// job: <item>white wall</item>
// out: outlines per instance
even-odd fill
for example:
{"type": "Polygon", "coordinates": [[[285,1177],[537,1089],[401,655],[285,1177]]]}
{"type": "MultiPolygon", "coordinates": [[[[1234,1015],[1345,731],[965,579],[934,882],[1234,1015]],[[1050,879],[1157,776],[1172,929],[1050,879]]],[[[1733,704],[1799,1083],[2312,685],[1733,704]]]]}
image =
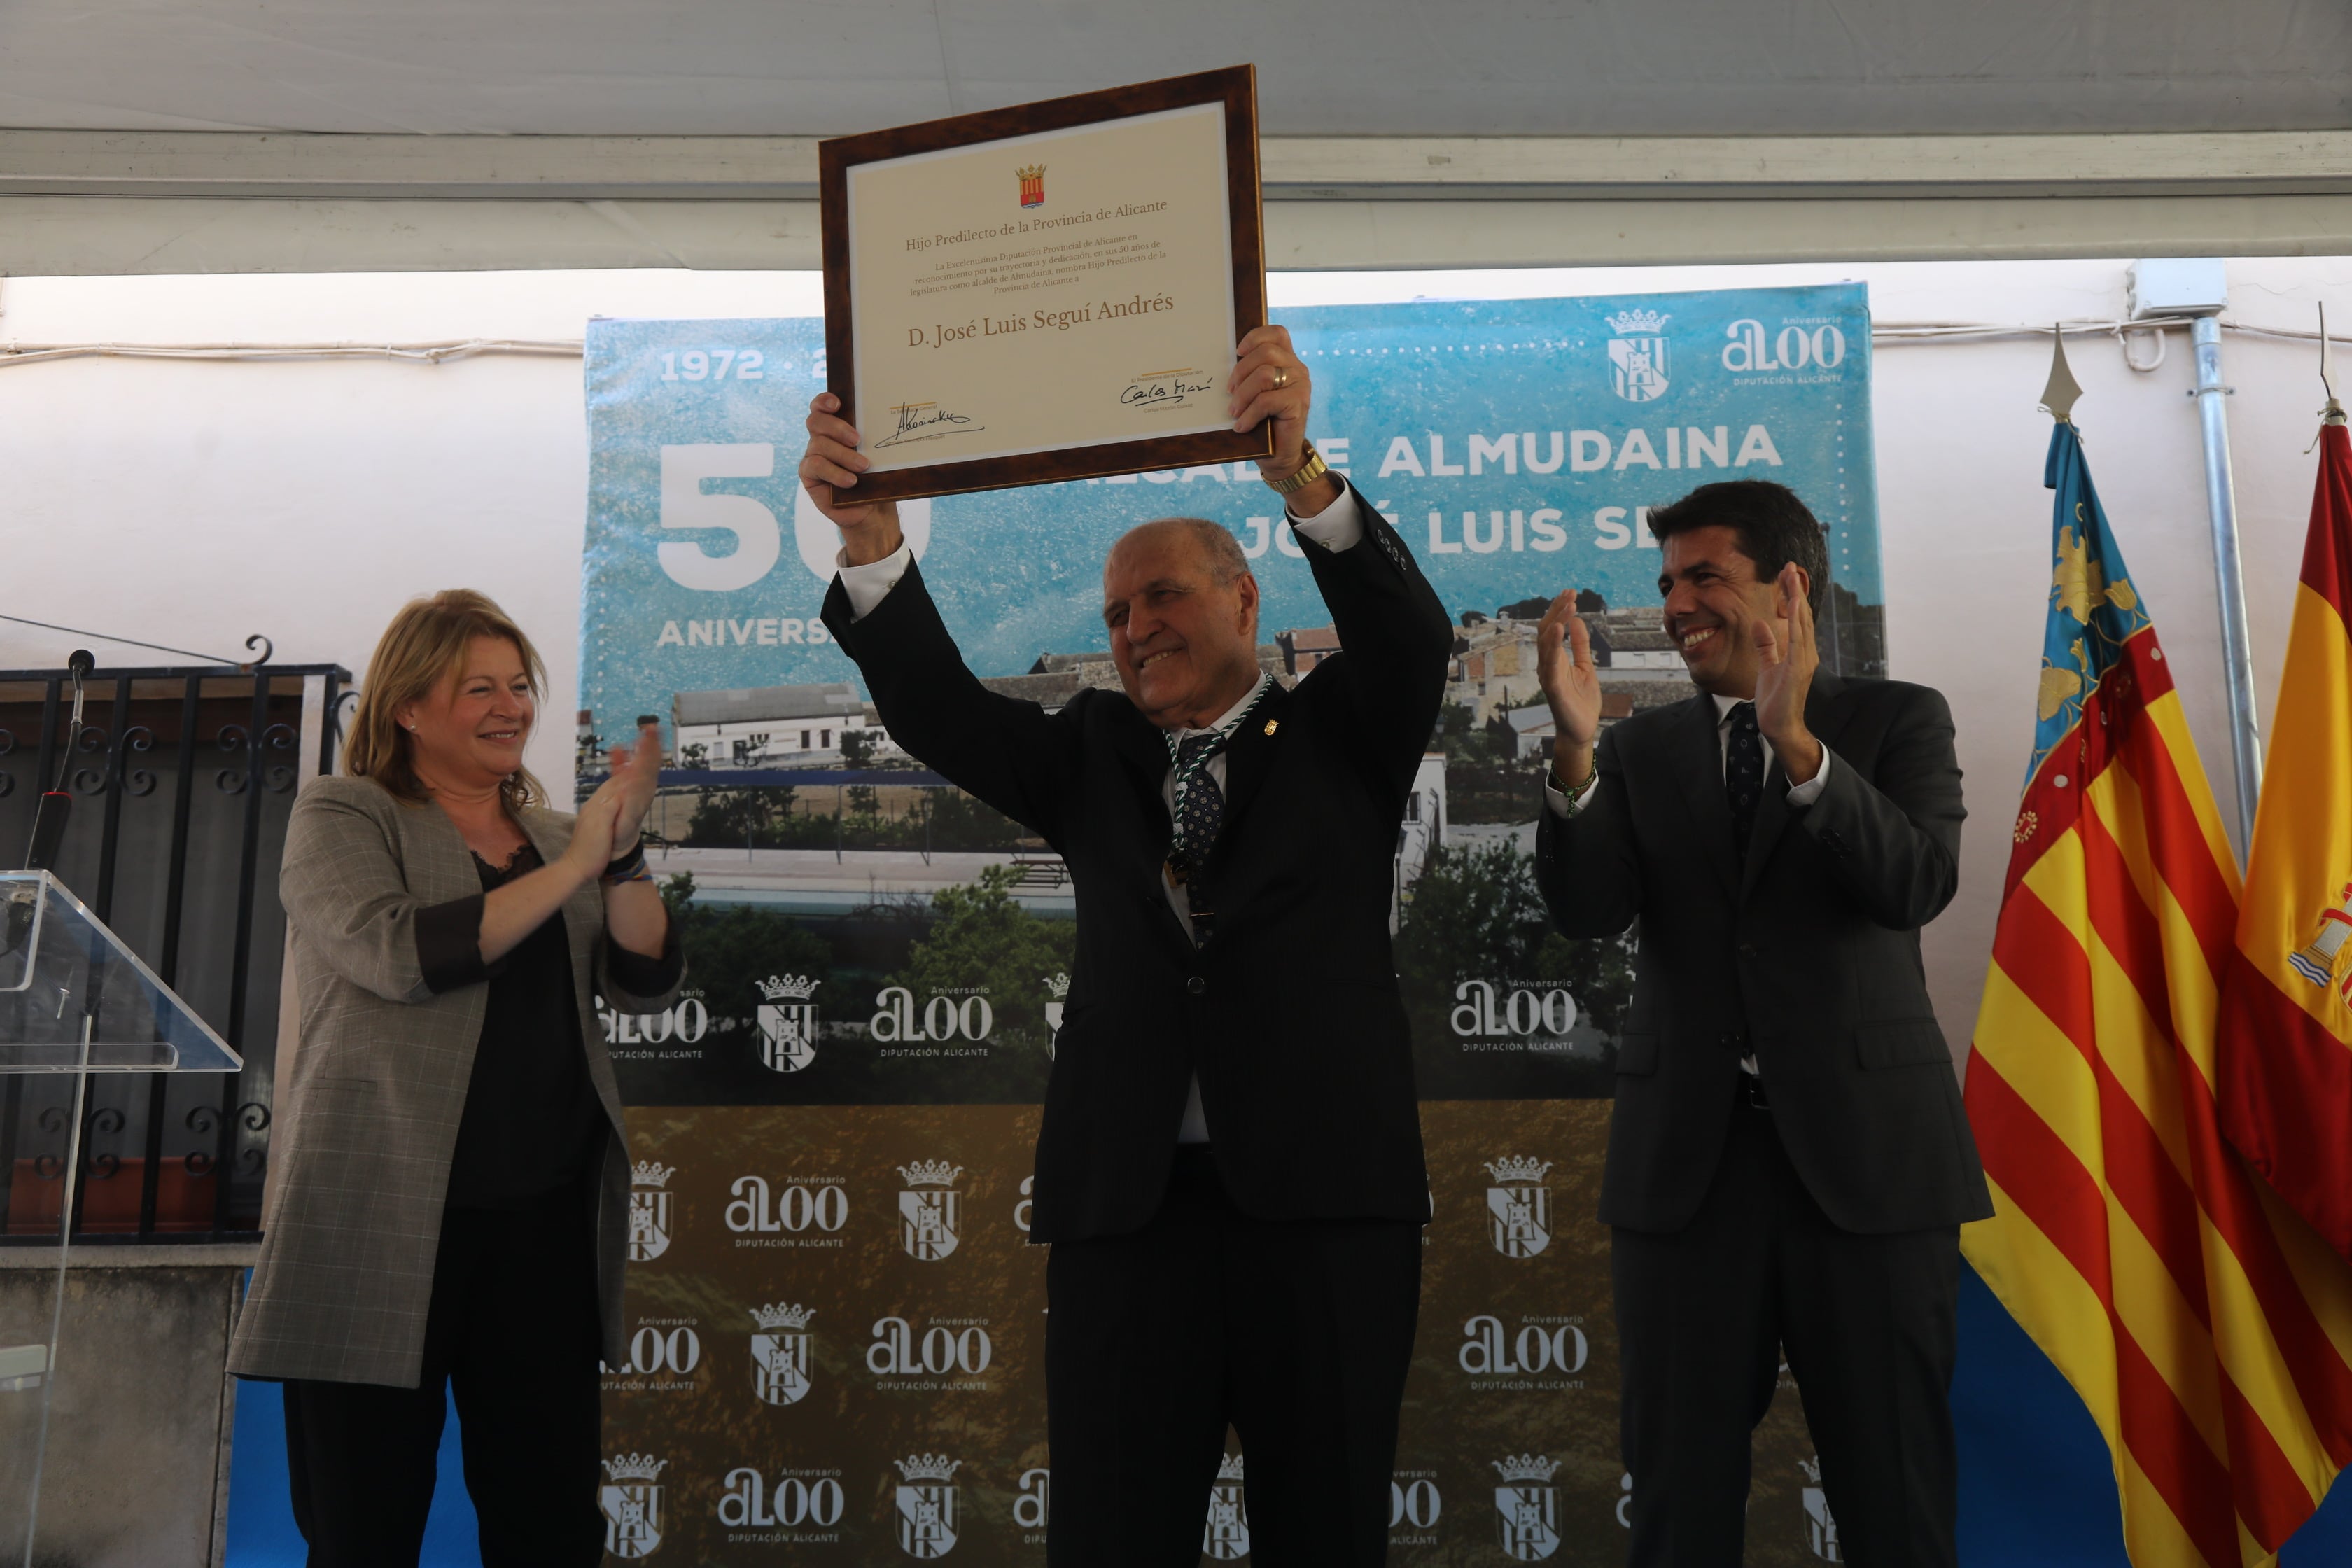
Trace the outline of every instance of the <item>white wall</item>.
{"type": "MultiPolygon", "coordinates": [[[[377,635],[404,600],[445,586],[472,586],[494,596],[534,638],[549,668],[551,692],[528,762],[547,781],[568,773],[577,687],[577,627],[587,465],[580,359],[488,357],[436,365],[383,362],[184,363],[94,358],[0,367],[0,612],[239,658],[248,633],[270,636],[278,663],[338,662],[362,676],[377,635]]],[[[620,272],[13,279],[0,283],[0,340],[17,343],[419,342],[459,338],[579,339],[589,315],[767,316],[822,313],[816,275],[620,272]]],[[[79,639],[0,622],[0,667],[58,666],[79,639]]],[[[102,663],[185,663],[170,656],[93,643],[102,663]]]]}
{"type": "MultiPolygon", "coordinates": [[[[499,599],[541,645],[553,688],[530,763],[549,779],[568,768],[587,454],[577,359],[485,358],[435,366],[379,363],[190,363],[99,359],[0,366],[0,612],[231,656],[251,631],[273,637],[280,663],[337,661],[362,674],[375,635],[402,601],[439,586],[471,584],[499,599]]],[[[2049,560],[2050,499],[2040,481],[2049,420],[2035,408],[2049,364],[2048,338],[1931,346],[1880,345],[1874,399],[1892,670],[1944,689],[1957,712],[1971,808],[1960,900],[1927,932],[1930,978],[1948,1032],[1965,1041],[1974,1016],[2031,731],[2049,560]]],[[[41,279],[0,283],[0,342],[414,342],[464,337],[576,339],[589,314],[691,317],[818,313],[814,275],[631,271],[41,279]]],[[[2113,340],[2074,340],[2069,354],[2086,393],[2075,414],[2120,542],[2168,650],[2226,817],[2232,799],[2191,363],[2185,335],[2176,333],[2161,370],[2134,374],[2113,340]]],[[[2094,261],[1275,276],[1275,305],[1638,291],[1862,279],[1879,322],[2112,320],[2125,313],[2125,266],[2094,261]]],[[[2258,692],[2266,717],[2273,696],[2313,484],[2316,348],[2231,333],[2224,342],[2258,692]]],[[[2323,298],[2352,323],[2352,258],[2233,261],[2231,317],[2243,322],[2309,329],[2323,298]]],[[[81,638],[0,623],[0,667],[56,666],[81,638]]],[[[93,643],[103,662],[179,662],[170,656],[93,643]]]]}

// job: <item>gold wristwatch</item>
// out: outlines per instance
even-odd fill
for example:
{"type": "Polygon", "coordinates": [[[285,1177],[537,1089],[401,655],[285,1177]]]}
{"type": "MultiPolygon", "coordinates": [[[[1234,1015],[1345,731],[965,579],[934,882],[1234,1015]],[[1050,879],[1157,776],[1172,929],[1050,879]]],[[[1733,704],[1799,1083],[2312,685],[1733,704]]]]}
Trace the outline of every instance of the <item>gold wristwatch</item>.
{"type": "Polygon", "coordinates": [[[1310,440],[1301,445],[1307,458],[1293,474],[1282,480],[1266,480],[1269,487],[1278,494],[1288,496],[1328,473],[1328,468],[1322,456],[1310,440]]]}

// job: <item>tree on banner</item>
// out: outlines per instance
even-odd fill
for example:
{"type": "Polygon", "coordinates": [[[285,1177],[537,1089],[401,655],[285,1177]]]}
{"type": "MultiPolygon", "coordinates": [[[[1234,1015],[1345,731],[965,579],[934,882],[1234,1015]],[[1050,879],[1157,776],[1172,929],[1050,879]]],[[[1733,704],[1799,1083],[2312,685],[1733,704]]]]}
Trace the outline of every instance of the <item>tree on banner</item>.
{"type": "Polygon", "coordinates": [[[1965,1098],[1994,1194],[1996,1217],[1964,1227],[1963,1250],[1987,1284],[2083,1398],[2112,1452],[2126,1550],[2142,1565],[2266,1563],[2320,1502],[2352,1445],[2352,1271],[2223,1142],[2214,1095],[2216,996],[2234,949],[2237,871],[2150,618],[2134,588],[2093,488],[2078,434],[2056,402],[2044,483],[2057,491],[2053,569],[2034,740],[1965,1098]]]}
{"type": "Polygon", "coordinates": [[[2219,1047],[2221,1113],[2229,1138],[2339,1253],[2352,1258],[2352,448],[2341,406],[2332,397],[2320,436],[2319,472],[2243,898],[2222,993],[2219,1047]]]}

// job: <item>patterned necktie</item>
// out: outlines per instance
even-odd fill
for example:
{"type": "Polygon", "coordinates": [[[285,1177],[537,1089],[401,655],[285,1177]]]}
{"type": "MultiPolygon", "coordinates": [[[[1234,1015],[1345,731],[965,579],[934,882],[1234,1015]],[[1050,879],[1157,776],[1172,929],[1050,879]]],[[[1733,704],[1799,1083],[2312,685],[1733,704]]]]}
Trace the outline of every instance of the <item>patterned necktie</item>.
{"type": "Polygon", "coordinates": [[[1736,850],[1745,858],[1763,787],[1765,762],[1754,702],[1738,703],[1730,712],[1725,782],[1731,814],[1736,850]]]}
{"type": "Polygon", "coordinates": [[[1208,859],[1221,828],[1224,805],[1223,791],[1207,767],[1208,760],[1223,749],[1226,736],[1221,732],[1203,732],[1185,737],[1179,742],[1176,760],[1177,802],[1173,840],[1169,858],[1170,871],[1186,889],[1196,944],[1206,942],[1213,918],[1213,904],[1198,874],[1208,859]]]}

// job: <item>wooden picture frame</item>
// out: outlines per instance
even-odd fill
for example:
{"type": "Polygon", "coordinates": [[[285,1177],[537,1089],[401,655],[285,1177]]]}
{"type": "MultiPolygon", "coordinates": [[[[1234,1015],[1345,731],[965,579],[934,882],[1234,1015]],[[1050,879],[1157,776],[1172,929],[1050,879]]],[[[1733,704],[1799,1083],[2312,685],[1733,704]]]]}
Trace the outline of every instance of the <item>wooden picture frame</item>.
{"type": "MultiPolygon", "coordinates": [[[[1214,367],[1214,410],[1224,411],[1223,380],[1232,366],[1232,345],[1266,321],[1263,222],[1254,67],[1245,65],[824,141],[819,146],[828,389],[841,400],[841,416],[858,428],[870,455],[881,432],[860,421],[858,342],[859,284],[853,268],[852,171],[862,165],[965,150],[1213,104],[1222,106],[1226,206],[1230,218],[1231,328],[1223,362],[1214,367]]],[[[951,494],[1267,457],[1273,452],[1270,422],[1238,434],[1225,427],[1112,440],[1078,439],[1071,445],[970,458],[900,458],[908,466],[877,468],[861,476],[852,499],[878,500],[951,494]]],[[[1086,335],[1064,329],[1049,351],[1079,365],[1093,350],[1086,335]]],[[[902,411],[931,405],[894,404],[890,406],[901,426],[913,416],[902,411]]]]}

